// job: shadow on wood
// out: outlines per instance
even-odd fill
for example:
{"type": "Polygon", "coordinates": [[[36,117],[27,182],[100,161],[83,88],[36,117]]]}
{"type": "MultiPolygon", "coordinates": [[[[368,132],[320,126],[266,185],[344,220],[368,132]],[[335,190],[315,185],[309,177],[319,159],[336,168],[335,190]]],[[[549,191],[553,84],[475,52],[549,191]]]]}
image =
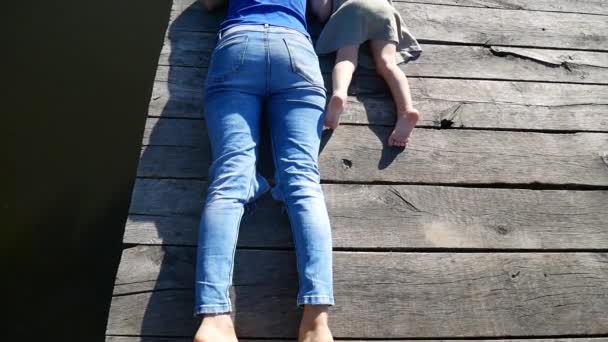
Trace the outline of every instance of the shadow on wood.
{"type": "MultiPolygon", "coordinates": [[[[171,297],[167,298],[162,297],[162,290],[166,288],[166,284],[176,277],[189,275],[188,280],[192,285],[182,291],[190,292],[188,298],[192,298],[194,281],[191,268],[195,263],[195,253],[187,254],[188,260],[183,260],[165,257],[169,247],[162,245],[162,252],[154,261],[160,264],[158,276],[154,279],[148,279],[155,284],[146,305],[141,324],[140,336],[157,336],[162,327],[160,323],[168,316],[177,315],[183,317],[193,315],[194,304],[192,300],[188,303],[180,303],[181,307],[175,303],[182,302],[171,297]],[[189,307],[191,312],[180,312],[189,307]]],[[[167,30],[167,43],[172,47],[177,39],[176,27],[187,25],[218,25],[225,14],[220,12],[210,15],[199,9],[200,4],[195,2],[182,12],[176,12],[174,4],[172,11],[172,18],[178,13],[167,30]],[[185,16],[184,13],[197,13],[198,17],[185,16]]],[[[168,79],[180,81],[167,83],[168,94],[161,116],[172,117],[176,109],[183,107],[183,96],[179,96],[183,81],[178,68],[174,67],[179,49],[172,49],[169,59],[171,65],[168,69],[168,79]]],[[[173,216],[170,214],[162,217],[149,216],[145,215],[139,216],[139,220],[147,222],[152,221],[161,237],[165,238],[168,232],[179,231],[179,227],[166,227],[177,224],[162,219],[173,216]]],[[[171,206],[178,206],[193,189],[182,189],[178,193],[172,196],[165,193],[160,198],[162,206],[170,210],[171,206]]],[[[185,160],[184,164],[193,158],[188,155],[197,154],[203,154],[207,166],[211,158],[208,143],[203,149],[187,148],[178,151],[177,159],[185,160]]],[[[190,320],[180,320],[177,326],[171,328],[185,336],[193,336],[198,320],[192,319],[190,320]]],[[[211,59],[212,49],[206,49],[198,52],[197,57],[207,61],[211,59]]],[[[144,147],[141,157],[142,161],[154,157],[148,155],[150,150],[144,147]]],[[[204,192],[200,191],[198,202],[201,209],[204,201],[204,192]]],[[[152,138],[160,133],[159,127],[154,127],[150,134],[152,138]]],[[[190,216],[186,219],[198,222],[200,215],[198,216],[190,216]]],[[[205,74],[197,74],[203,84],[205,74]]],[[[192,236],[197,236],[198,232],[191,232],[192,236]]],[[[194,229],[199,225],[190,225],[194,229]]],[[[139,168],[146,167],[140,163],[139,168]]],[[[199,113],[202,118],[203,114],[199,109],[199,113]]],[[[201,95],[204,89],[200,87],[201,95]]]]}
{"type": "MultiPolygon", "coordinates": [[[[407,148],[395,147],[388,146],[388,139],[387,130],[381,126],[377,125],[371,125],[370,123],[369,128],[378,138],[382,145],[382,149],[381,156],[378,163],[378,169],[383,170],[389,167],[397,157],[397,156],[403,152],[407,152],[407,148]]],[[[369,122],[373,122],[374,113],[377,109],[377,105],[378,101],[374,101],[374,98],[366,97],[361,97],[359,100],[363,106],[369,122]]],[[[391,97],[388,102],[393,105],[388,112],[393,115],[391,118],[386,118],[386,121],[391,122],[395,121],[396,114],[395,112],[393,99],[391,97]]],[[[390,95],[390,90],[386,92],[390,95]]]]}
{"type": "MultiPolygon", "coordinates": [[[[157,336],[167,329],[160,324],[173,316],[186,317],[194,312],[183,312],[185,308],[194,308],[192,287],[194,283],[192,266],[196,264],[195,253],[188,254],[186,259],[166,257],[172,246],[163,244],[161,248],[162,252],[153,261],[159,264],[159,272],[157,278],[147,280],[155,284],[145,305],[145,310],[140,329],[140,336],[157,336]],[[182,278],[188,274],[187,285],[169,287],[180,292],[188,292],[187,303],[173,296],[166,297],[167,284],[172,284],[173,279],[182,278]]],[[[250,309],[258,307],[261,300],[267,305],[276,305],[278,300],[288,295],[294,297],[294,306],[282,308],[284,313],[281,324],[296,329],[300,311],[295,309],[295,300],[297,292],[297,277],[293,277],[296,267],[293,258],[279,268],[285,272],[273,274],[263,263],[253,268],[245,266],[251,263],[242,262],[236,257],[234,269],[234,285],[231,290],[231,297],[233,304],[233,318],[239,330],[240,315],[255,315],[250,309]],[[242,295],[242,283],[251,283],[252,281],[259,282],[260,286],[259,296],[251,296],[251,289],[247,290],[248,296],[242,295]],[[273,293],[263,288],[277,289],[277,285],[281,293],[273,293]]],[[[291,241],[291,233],[287,217],[281,203],[274,201],[268,193],[259,200],[259,208],[243,219],[243,223],[240,229],[239,242],[240,249],[247,246],[249,241],[260,240],[252,237],[262,234],[267,236],[267,242],[272,245],[279,241],[291,241]],[[261,232],[259,227],[265,227],[261,232]]],[[[164,240],[184,233],[182,227],[175,227],[176,224],[188,226],[190,230],[199,228],[192,222],[198,222],[203,205],[205,192],[198,189],[200,194],[197,198],[198,215],[180,216],[177,222],[173,220],[175,213],[161,216],[143,215],[133,216],[142,223],[152,223],[157,229],[158,236],[164,240]]],[[[171,118],[177,108],[183,107],[183,79],[180,68],[173,65],[180,65],[175,59],[179,59],[179,49],[172,49],[169,59],[168,79],[179,81],[167,83],[168,97],[160,116],[171,118]]],[[[168,43],[171,44],[178,33],[174,28],[186,25],[216,26],[224,16],[225,12],[209,14],[199,9],[200,4],[195,2],[177,16],[167,31],[168,43]],[[195,20],[188,13],[197,13],[195,20]]],[[[207,168],[210,162],[209,143],[202,148],[188,147],[177,151],[176,160],[181,160],[180,165],[189,168],[207,168]],[[202,157],[204,161],[202,165],[190,162],[202,157]],[[205,155],[194,158],[193,154],[205,155]]],[[[273,168],[268,133],[261,136],[260,150],[259,172],[272,182],[273,168]]],[[[163,193],[159,205],[171,212],[173,207],[177,208],[185,201],[191,200],[192,189],[183,188],[175,194],[163,193]]],[[[193,336],[198,319],[183,319],[169,330],[180,332],[184,336],[193,336]]],[[[198,51],[200,60],[210,61],[213,48],[198,51]]],[[[141,160],[155,160],[145,146],[142,150],[141,160]]],[[[158,125],[149,132],[151,139],[160,134],[163,128],[158,125]]],[[[203,86],[206,73],[200,73],[197,83],[203,86]]],[[[275,270],[277,266],[273,259],[264,264],[275,270]]],[[[262,132],[268,132],[267,123],[263,120],[262,132]]],[[[185,235],[196,236],[198,231],[189,231],[185,235]]],[[[199,133],[207,139],[205,129],[199,133]]],[[[147,167],[140,162],[139,169],[147,167]]],[[[137,292],[137,285],[131,291],[137,292]]],[[[204,89],[200,86],[201,95],[204,89]]],[[[120,278],[115,283],[120,284],[120,278]]]]}

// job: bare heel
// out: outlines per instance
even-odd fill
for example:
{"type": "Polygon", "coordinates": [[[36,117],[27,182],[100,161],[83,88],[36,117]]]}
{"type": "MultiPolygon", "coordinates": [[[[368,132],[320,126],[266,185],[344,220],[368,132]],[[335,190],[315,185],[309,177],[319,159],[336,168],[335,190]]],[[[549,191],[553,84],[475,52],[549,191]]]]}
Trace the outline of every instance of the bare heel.
{"type": "Polygon", "coordinates": [[[324,126],[334,130],[339,126],[340,118],[341,113],[343,112],[346,104],[347,99],[345,95],[339,94],[333,94],[328,104],[325,118],[324,122],[324,126]]]}

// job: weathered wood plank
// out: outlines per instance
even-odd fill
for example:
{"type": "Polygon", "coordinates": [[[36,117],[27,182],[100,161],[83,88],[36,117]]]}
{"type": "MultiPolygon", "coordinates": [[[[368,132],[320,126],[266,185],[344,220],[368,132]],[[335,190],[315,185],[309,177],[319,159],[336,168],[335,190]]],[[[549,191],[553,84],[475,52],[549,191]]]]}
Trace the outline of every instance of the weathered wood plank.
{"type": "Polygon", "coordinates": [[[382,181],[398,182],[453,183],[528,183],[608,185],[608,134],[593,133],[561,135],[513,132],[434,130],[418,129],[409,148],[402,152],[386,147],[385,143],[392,129],[384,127],[345,126],[334,134],[321,153],[320,165],[324,179],[367,182],[382,181]],[[537,150],[531,151],[532,145],[537,150]]]}
{"type": "MultiPolygon", "coordinates": [[[[543,336],[577,334],[604,334],[608,331],[608,268],[608,254],[604,253],[382,253],[334,252],[334,274],[336,305],[331,311],[334,334],[338,337],[371,338],[510,336],[543,336]]],[[[115,291],[107,330],[107,334],[166,336],[189,336],[194,330],[195,321],[192,316],[192,295],[195,249],[182,247],[146,247],[125,249],[117,276],[115,291]]],[[[294,307],[297,284],[293,252],[238,250],[236,258],[232,296],[235,310],[236,326],[239,336],[255,338],[291,338],[296,331],[298,312],[294,307]]]]}
{"type": "Polygon", "coordinates": [[[546,11],[574,13],[578,13],[604,15],[608,15],[608,5],[605,0],[537,0],[533,1],[525,0],[392,0],[396,2],[428,3],[433,4],[475,7],[504,9],[521,10],[546,11]]]}
{"type": "MultiPolygon", "coordinates": [[[[423,51],[422,57],[401,67],[408,76],[471,78],[517,80],[608,84],[608,53],[598,52],[520,48],[467,46],[437,45],[422,44],[423,51]]],[[[170,33],[165,41],[159,60],[159,65],[191,67],[208,67],[212,50],[215,46],[216,34],[178,31],[170,33]]],[[[334,56],[321,57],[321,65],[323,73],[332,73],[334,56]]],[[[359,68],[358,74],[376,75],[373,70],[359,68]]]]}
{"type": "MultiPolygon", "coordinates": [[[[191,341],[191,337],[177,337],[169,338],[147,337],[134,337],[112,336],[107,336],[105,340],[107,342],[168,342],[191,341]]],[[[481,340],[477,339],[474,341],[483,342],[607,342],[608,338],[569,338],[565,339],[527,339],[481,340]]],[[[348,341],[355,342],[408,342],[411,340],[376,340],[378,339],[370,340],[353,340],[349,339],[348,341]]],[[[468,341],[462,339],[454,340],[444,339],[442,340],[427,340],[430,342],[447,342],[468,341]]],[[[295,339],[273,339],[272,342],[295,342],[295,339]]],[[[268,342],[268,340],[262,340],[248,339],[247,342],[268,342]]]]}
{"type": "Polygon", "coordinates": [[[556,13],[480,8],[468,8],[437,5],[395,3],[396,7],[415,36],[423,40],[492,45],[526,46],[599,50],[608,51],[608,37],[605,33],[608,29],[608,22],[603,16],[579,14],[556,13]]]}
{"type": "MultiPolygon", "coordinates": [[[[443,184],[503,183],[508,184],[532,183],[593,185],[608,186],[608,133],[547,134],[541,133],[491,131],[417,129],[410,147],[404,150],[387,147],[385,143],[391,131],[391,127],[369,126],[342,126],[329,138],[320,155],[319,163],[323,180],[355,182],[409,182],[443,184]]],[[[203,120],[164,119],[148,118],[142,144],[146,146],[142,152],[138,175],[145,177],[206,177],[209,154],[208,140],[203,120]]]]}
{"type": "MultiPolygon", "coordinates": [[[[537,0],[533,1],[521,0],[393,0],[394,2],[415,3],[420,3],[457,6],[466,7],[473,7],[531,11],[545,11],[573,13],[604,15],[608,15],[608,6],[605,0],[537,0]]],[[[191,4],[198,7],[198,3],[192,0],[180,0],[178,1],[173,1],[173,10],[176,15],[184,11],[191,4]]]]}
{"type": "MultiPolygon", "coordinates": [[[[603,16],[571,13],[558,13],[467,7],[412,3],[395,3],[395,7],[401,14],[414,35],[423,42],[431,40],[435,41],[471,44],[545,47],[552,48],[568,48],[582,50],[599,50],[608,51],[608,38],[605,34],[608,29],[608,24],[603,16]]],[[[216,32],[224,13],[206,14],[199,5],[189,0],[173,6],[171,17],[170,31],[216,32]]],[[[310,31],[319,31],[313,24],[310,31]]]]}
{"type": "MultiPolygon", "coordinates": [[[[410,78],[411,91],[417,108],[424,114],[418,126],[431,127],[446,127],[481,128],[586,131],[608,131],[608,100],[608,87],[591,85],[556,84],[524,82],[504,82],[490,81],[410,78]]],[[[193,85],[196,69],[182,68],[173,75],[164,75],[163,79],[170,76],[170,82],[160,81],[155,82],[153,92],[148,111],[149,116],[184,118],[201,118],[203,102],[202,78],[199,85],[193,85]]],[[[384,83],[368,82],[370,78],[356,78],[350,91],[358,95],[350,97],[349,104],[341,118],[341,123],[351,123],[385,125],[393,125],[395,118],[395,111],[392,98],[383,93],[384,83]],[[377,86],[369,95],[369,87],[377,86]]]]}
{"type": "MultiPolygon", "coordinates": [[[[467,248],[508,249],[605,249],[608,244],[608,213],[605,209],[608,202],[608,191],[551,191],[423,186],[405,186],[324,184],[323,188],[332,226],[334,248],[467,248]]],[[[189,180],[172,180],[138,179],[135,184],[123,242],[130,244],[162,244],[195,246],[200,214],[204,201],[206,182],[189,180]]],[[[239,246],[244,248],[267,247],[292,247],[291,233],[288,220],[279,203],[267,197],[258,201],[256,211],[244,221],[240,229],[239,246]]]]}

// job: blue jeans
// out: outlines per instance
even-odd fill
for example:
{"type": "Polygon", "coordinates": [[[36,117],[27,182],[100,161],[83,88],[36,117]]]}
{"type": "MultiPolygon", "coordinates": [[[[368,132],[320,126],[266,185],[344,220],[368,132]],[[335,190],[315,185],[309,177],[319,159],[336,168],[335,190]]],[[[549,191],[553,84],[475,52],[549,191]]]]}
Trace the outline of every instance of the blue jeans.
{"type": "Polygon", "coordinates": [[[263,113],[267,116],[275,168],[276,194],[280,195],[286,206],[293,233],[299,277],[298,305],[311,304],[333,305],[332,262],[332,248],[330,224],[320,183],[318,156],[326,95],[317,57],[309,39],[301,33],[278,27],[259,25],[237,32],[228,32],[221,37],[213,53],[205,86],[205,115],[212,151],[213,161],[210,167],[208,192],[200,223],[197,254],[197,267],[195,279],[195,314],[228,312],[232,310],[229,296],[238,231],[245,206],[269,190],[268,182],[255,171],[260,139],[260,124],[263,113]]]}

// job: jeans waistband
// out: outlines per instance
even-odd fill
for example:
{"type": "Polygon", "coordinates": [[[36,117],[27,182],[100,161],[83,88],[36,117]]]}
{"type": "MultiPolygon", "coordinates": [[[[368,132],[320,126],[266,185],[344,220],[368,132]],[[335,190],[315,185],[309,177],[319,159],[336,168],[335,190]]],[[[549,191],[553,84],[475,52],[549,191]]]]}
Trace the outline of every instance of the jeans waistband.
{"type": "Polygon", "coordinates": [[[309,41],[311,41],[309,36],[297,30],[291,28],[280,26],[275,26],[267,24],[244,24],[242,25],[237,25],[224,30],[219,32],[218,39],[220,39],[226,36],[237,32],[246,31],[263,32],[267,31],[273,33],[286,33],[297,34],[303,37],[309,41]]]}

